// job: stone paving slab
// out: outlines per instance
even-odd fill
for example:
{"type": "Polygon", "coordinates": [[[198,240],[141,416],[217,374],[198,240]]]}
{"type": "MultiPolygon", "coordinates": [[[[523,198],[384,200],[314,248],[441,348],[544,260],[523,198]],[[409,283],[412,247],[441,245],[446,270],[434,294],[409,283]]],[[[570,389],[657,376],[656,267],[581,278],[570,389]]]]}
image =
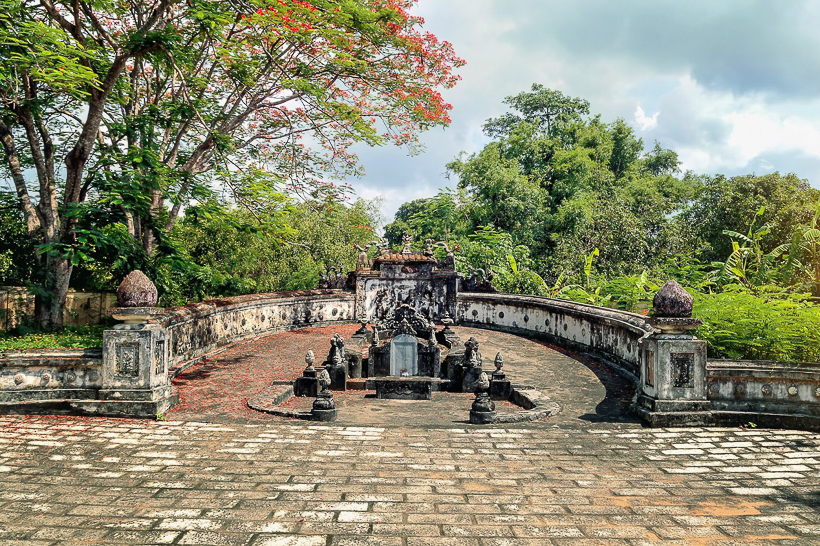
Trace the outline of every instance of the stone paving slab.
{"type": "Polygon", "coordinates": [[[162,544],[458,546],[704,544],[820,544],[820,437],[803,431],[727,428],[646,429],[623,411],[631,396],[628,384],[601,365],[537,342],[494,332],[459,330],[480,339],[485,360],[502,350],[512,380],[534,384],[561,402],[565,411],[557,417],[525,424],[480,427],[455,422],[462,398],[452,398],[453,409],[409,402],[379,411],[361,411],[370,402],[347,397],[346,413],[361,421],[322,425],[258,414],[241,405],[255,390],[302,368],[301,356],[309,347],[317,351],[337,327],[275,336],[234,348],[192,370],[178,384],[185,406],[168,415],[168,422],[71,417],[0,416],[0,544],[162,544]]]}
{"type": "Polygon", "coordinates": [[[69,417],[0,417],[0,544],[396,544],[401,546],[431,544],[637,544],[653,542],[715,544],[816,544],[820,542],[820,438],[808,432],[711,428],[673,429],[637,429],[615,425],[605,428],[435,428],[318,426],[309,423],[220,425],[200,422],[158,422],[69,417]]]}

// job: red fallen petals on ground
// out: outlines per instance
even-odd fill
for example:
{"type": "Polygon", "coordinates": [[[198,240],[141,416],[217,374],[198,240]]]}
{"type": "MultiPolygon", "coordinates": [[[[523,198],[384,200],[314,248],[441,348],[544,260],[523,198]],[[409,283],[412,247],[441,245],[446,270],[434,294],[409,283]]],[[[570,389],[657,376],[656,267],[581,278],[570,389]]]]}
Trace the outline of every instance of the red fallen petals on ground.
{"type": "MultiPolygon", "coordinates": [[[[330,338],[337,332],[347,339],[359,328],[354,324],[276,333],[229,349],[211,359],[204,360],[178,376],[173,382],[180,395],[180,404],[167,413],[167,419],[221,422],[247,422],[270,421],[277,417],[252,410],[247,405],[247,400],[275,381],[291,381],[300,376],[305,366],[304,357],[308,350],[313,350],[319,364],[325,358],[330,348],[330,338]]],[[[313,399],[292,399],[296,410],[309,410],[313,399]]]]}

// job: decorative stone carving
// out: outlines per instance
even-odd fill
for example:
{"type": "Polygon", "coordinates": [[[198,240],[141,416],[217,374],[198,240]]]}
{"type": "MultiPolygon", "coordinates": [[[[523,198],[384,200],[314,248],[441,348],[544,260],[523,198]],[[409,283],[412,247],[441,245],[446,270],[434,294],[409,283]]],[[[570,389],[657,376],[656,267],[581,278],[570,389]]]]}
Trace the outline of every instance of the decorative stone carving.
{"type": "Polygon", "coordinates": [[[657,293],[653,300],[654,315],[657,317],[688,318],[692,316],[693,302],[693,297],[678,283],[674,280],[669,280],[664,285],[657,293]]]}
{"type": "Polygon", "coordinates": [[[116,346],[115,353],[115,375],[125,377],[137,377],[139,374],[139,343],[121,343],[116,346]]]}
{"type": "Polygon", "coordinates": [[[42,374],[40,379],[42,385],[46,385],[50,382],[52,377],[50,373],[47,372],[42,374]]]}
{"type": "Polygon", "coordinates": [[[313,365],[315,361],[315,357],[312,350],[308,350],[305,356],[306,367],[304,371],[316,371],[313,365]]]}
{"type": "Polygon", "coordinates": [[[495,410],[495,404],[489,396],[488,391],[490,387],[490,382],[485,372],[481,372],[475,384],[476,388],[476,397],[472,405],[470,412],[470,422],[474,424],[483,424],[492,422],[497,419],[497,414],[495,410]]]}
{"type": "Polygon", "coordinates": [[[772,395],[773,391],[773,389],[771,385],[770,384],[766,384],[762,386],[761,391],[763,395],[768,396],[772,395]]]}
{"type": "Polygon", "coordinates": [[[336,420],[337,412],[333,398],[332,392],[327,389],[331,383],[331,378],[327,371],[323,369],[319,374],[318,379],[318,383],[321,389],[313,403],[311,413],[314,419],[320,421],[331,421],[336,420]]]}
{"type": "Polygon", "coordinates": [[[128,274],[116,290],[117,301],[119,307],[152,307],[156,306],[158,299],[158,293],[155,285],[141,270],[135,270],[128,274]]]}
{"type": "Polygon", "coordinates": [[[14,376],[14,381],[17,386],[22,385],[25,381],[25,375],[21,373],[19,373],[14,376]]]}
{"type": "Polygon", "coordinates": [[[503,358],[499,351],[494,360],[494,365],[496,369],[496,370],[493,375],[495,376],[498,375],[504,375],[502,371],[503,365],[503,358]]]}
{"type": "Polygon", "coordinates": [[[470,337],[466,343],[465,341],[465,349],[464,362],[467,367],[481,367],[483,362],[479,348],[479,342],[474,337],[470,337]]]}
{"type": "Polygon", "coordinates": [[[796,386],[790,386],[787,390],[788,395],[791,396],[795,396],[798,394],[798,390],[796,386]]]}

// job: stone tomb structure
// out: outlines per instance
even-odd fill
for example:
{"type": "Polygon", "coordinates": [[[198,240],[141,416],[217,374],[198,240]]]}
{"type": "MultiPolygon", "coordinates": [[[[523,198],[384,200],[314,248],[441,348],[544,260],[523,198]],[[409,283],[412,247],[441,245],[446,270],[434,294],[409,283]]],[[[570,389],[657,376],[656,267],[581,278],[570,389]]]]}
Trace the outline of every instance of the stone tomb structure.
{"type": "Polygon", "coordinates": [[[363,251],[358,262],[357,269],[354,273],[356,292],[356,319],[372,323],[388,320],[394,309],[403,304],[411,306],[417,311],[433,321],[455,316],[460,275],[456,272],[452,252],[448,252],[448,258],[440,262],[434,257],[431,246],[423,253],[410,252],[409,242],[402,251],[397,252],[385,247],[371,262],[363,251]]]}

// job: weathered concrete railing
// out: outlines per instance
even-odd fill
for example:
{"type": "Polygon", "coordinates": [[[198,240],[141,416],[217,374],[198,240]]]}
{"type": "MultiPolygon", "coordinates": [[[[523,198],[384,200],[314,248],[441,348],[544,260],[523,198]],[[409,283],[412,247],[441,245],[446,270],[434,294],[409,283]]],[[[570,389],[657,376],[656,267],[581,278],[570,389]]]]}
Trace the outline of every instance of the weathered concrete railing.
{"type": "Polygon", "coordinates": [[[103,332],[103,351],[50,351],[46,353],[13,353],[0,355],[0,413],[82,413],[119,416],[152,417],[174,406],[177,399],[170,382],[175,374],[207,355],[216,353],[232,344],[270,333],[353,320],[355,295],[338,290],[316,291],[249,295],[206,302],[168,310],[140,307],[115,310],[114,317],[125,322],[103,332]]]}
{"type": "Polygon", "coordinates": [[[64,401],[90,400],[96,399],[96,393],[102,385],[102,355],[99,349],[81,349],[77,350],[54,350],[31,352],[8,352],[0,354],[0,412],[5,408],[24,408],[31,413],[63,413],[81,410],[64,401]]]}
{"type": "Polygon", "coordinates": [[[715,423],[753,423],[759,426],[787,428],[806,428],[820,430],[820,363],[809,363],[789,364],[771,361],[748,361],[712,360],[707,363],[707,393],[715,423]]]}
{"type": "Polygon", "coordinates": [[[163,328],[168,348],[168,369],[180,370],[194,362],[200,357],[224,346],[270,333],[301,328],[325,326],[337,322],[353,321],[355,299],[354,294],[340,290],[317,290],[300,292],[260,294],[235,297],[201,303],[170,310],[165,314],[149,321],[163,328]]]}
{"type": "Polygon", "coordinates": [[[763,426],[820,430],[820,363],[790,364],[759,361],[706,361],[706,343],[688,333],[697,320],[684,318],[654,319],[635,314],[562,300],[504,294],[461,293],[458,297],[457,311],[459,324],[539,337],[577,351],[592,354],[632,379],[637,384],[635,411],[652,426],[704,425],[709,424],[735,425],[752,423],[763,426]]]}
{"type": "Polygon", "coordinates": [[[460,293],[457,302],[458,323],[462,325],[501,330],[519,334],[535,335],[564,346],[593,354],[616,365],[636,380],[641,372],[642,358],[641,345],[654,331],[642,315],[557,299],[500,294],[460,293]]]}

